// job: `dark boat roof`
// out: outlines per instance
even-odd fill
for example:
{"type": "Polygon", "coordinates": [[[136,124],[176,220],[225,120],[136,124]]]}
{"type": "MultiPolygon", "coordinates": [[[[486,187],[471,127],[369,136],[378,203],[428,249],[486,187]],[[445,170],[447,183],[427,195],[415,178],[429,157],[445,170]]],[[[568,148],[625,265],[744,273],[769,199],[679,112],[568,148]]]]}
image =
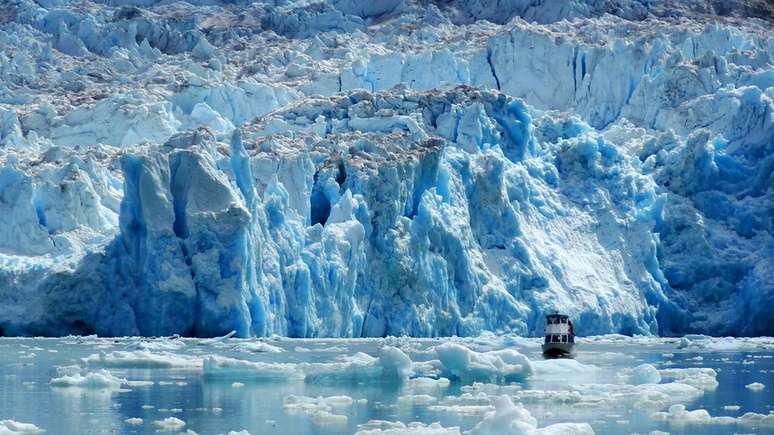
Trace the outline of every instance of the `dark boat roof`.
{"type": "Polygon", "coordinates": [[[567,319],[570,317],[567,315],[561,314],[555,313],[557,314],[550,314],[546,315],[546,319],[567,319]]]}

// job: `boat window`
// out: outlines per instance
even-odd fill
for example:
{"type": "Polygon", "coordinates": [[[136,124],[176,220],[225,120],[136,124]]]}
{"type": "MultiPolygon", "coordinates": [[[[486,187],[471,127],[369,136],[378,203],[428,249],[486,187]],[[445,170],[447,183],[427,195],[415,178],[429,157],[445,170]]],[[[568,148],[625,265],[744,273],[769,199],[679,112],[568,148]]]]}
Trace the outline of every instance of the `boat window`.
{"type": "Polygon", "coordinates": [[[566,335],[562,335],[562,341],[563,343],[567,343],[567,341],[568,339],[566,335]]]}
{"type": "Polygon", "coordinates": [[[558,335],[554,335],[553,338],[553,342],[558,343],[560,342],[560,336],[558,335]]]}

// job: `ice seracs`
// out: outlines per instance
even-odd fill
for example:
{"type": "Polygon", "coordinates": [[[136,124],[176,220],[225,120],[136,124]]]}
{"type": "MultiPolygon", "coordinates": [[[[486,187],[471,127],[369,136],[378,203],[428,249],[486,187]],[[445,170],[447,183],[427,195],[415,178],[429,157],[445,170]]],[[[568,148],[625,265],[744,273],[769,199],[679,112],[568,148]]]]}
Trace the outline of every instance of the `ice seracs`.
{"type": "Polygon", "coordinates": [[[691,2],[575,2],[568,5],[483,2],[423,2],[408,0],[361,4],[343,1],[237,5],[147,1],[137,5],[14,2],[7,7],[0,24],[0,139],[0,335],[100,334],[221,336],[233,330],[241,337],[278,335],[320,337],[476,335],[484,331],[540,334],[542,316],[556,308],[570,315],[584,334],[700,333],[771,335],[773,232],[769,216],[774,198],[771,165],[774,130],[771,11],[756,4],[691,2]]]}

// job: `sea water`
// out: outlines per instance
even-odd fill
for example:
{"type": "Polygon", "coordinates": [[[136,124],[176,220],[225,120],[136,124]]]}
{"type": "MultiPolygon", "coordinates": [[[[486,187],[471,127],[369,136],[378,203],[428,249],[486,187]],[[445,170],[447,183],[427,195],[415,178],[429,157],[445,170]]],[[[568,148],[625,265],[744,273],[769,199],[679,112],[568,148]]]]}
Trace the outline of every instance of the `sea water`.
{"type": "MultiPolygon", "coordinates": [[[[342,434],[419,422],[427,425],[436,422],[437,433],[468,432],[494,411],[495,399],[505,396],[525,406],[540,428],[561,422],[588,423],[596,434],[648,433],[657,430],[677,434],[774,433],[774,338],[722,339],[699,336],[676,338],[605,336],[579,339],[574,359],[543,360],[539,339],[491,335],[472,338],[297,339],[279,338],[254,339],[110,338],[87,337],[0,339],[0,421],[30,424],[51,434],[193,432],[206,435],[245,430],[252,434],[342,434]],[[470,349],[459,361],[438,363],[438,346],[456,342],[456,349],[470,349]],[[385,357],[377,360],[387,348],[400,350],[396,372],[385,357]],[[492,351],[514,350],[530,359],[526,365],[492,351]],[[218,371],[206,370],[207,360],[216,362],[218,371]],[[685,412],[706,409],[706,414],[685,412]],[[331,376],[314,377],[323,371],[331,376]]],[[[420,433],[419,425],[407,433],[420,433]]]]}

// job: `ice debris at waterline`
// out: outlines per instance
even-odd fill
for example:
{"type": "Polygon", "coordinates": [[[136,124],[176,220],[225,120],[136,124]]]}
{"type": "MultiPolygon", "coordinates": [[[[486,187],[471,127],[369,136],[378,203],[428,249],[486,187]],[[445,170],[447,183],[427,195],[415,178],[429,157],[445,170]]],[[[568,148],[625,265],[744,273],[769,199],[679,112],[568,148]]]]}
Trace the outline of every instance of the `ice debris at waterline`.
{"type": "Polygon", "coordinates": [[[774,84],[772,15],[765,2],[643,2],[631,0],[561,3],[434,1],[402,0],[360,3],[348,1],[257,3],[144,1],[119,7],[116,2],[18,0],[0,5],[0,335],[215,335],[321,337],[474,335],[486,331],[534,334],[542,331],[542,314],[557,309],[571,316],[579,333],[669,334],[691,332],[740,335],[774,334],[774,219],[774,84]]]}
{"type": "Polygon", "coordinates": [[[576,359],[543,360],[539,339],[486,335],[476,337],[445,339],[400,338],[334,339],[296,339],[279,337],[255,339],[169,339],[72,337],[60,338],[1,338],[0,346],[0,434],[5,424],[18,434],[21,427],[65,435],[83,433],[83,427],[98,427],[114,433],[168,431],[222,434],[245,430],[253,434],[469,434],[606,434],[667,432],[719,434],[732,433],[768,433],[774,430],[774,413],[765,392],[748,389],[745,385],[774,383],[774,338],[704,340],[706,344],[735,344],[730,351],[712,347],[688,348],[677,338],[603,336],[584,338],[576,359]],[[272,345],[278,352],[244,352],[260,344],[272,345]],[[757,362],[746,366],[739,354],[757,362]],[[303,342],[304,352],[294,350],[303,342]]]}

